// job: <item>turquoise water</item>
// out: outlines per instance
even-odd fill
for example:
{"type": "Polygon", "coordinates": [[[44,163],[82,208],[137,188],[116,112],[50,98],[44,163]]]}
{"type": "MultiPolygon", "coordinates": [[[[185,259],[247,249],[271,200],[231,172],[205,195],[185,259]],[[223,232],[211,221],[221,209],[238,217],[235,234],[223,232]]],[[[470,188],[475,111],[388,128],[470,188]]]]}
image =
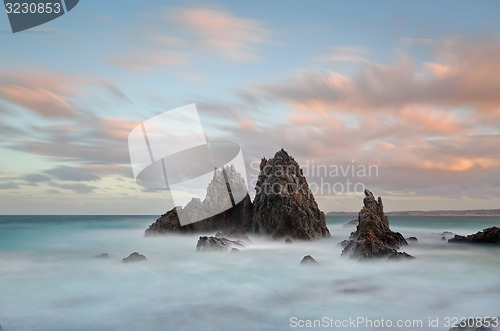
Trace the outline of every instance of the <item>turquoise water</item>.
{"type": "MultiPolygon", "coordinates": [[[[300,320],[330,318],[337,320],[362,317],[373,320],[423,320],[423,326],[390,329],[446,330],[445,317],[487,317],[500,315],[500,249],[494,246],[449,244],[441,239],[442,231],[469,234],[500,223],[499,217],[390,217],[391,227],[405,236],[417,236],[419,241],[403,249],[418,258],[412,261],[357,262],[340,257],[341,248],[336,244],[345,239],[354,228],[342,227],[351,217],[328,217],[327,222],[333,238],[313,242],[289,244],[254,237],[248,246],[237,253],[195,252],[198,235],[169,236],[149,238],[143,236],[145,228],[155,220],[154,216],[0,216],[0,323],[5,330],[292,330],[290,318],[300,320]],[[147,255],[148,262],[123,265],[120,260],[135,251],[147,255]],[[300,266],[300,259],[309,253],[319,262],[320,266],[300,266]],[[437,329],[427,326],[429,318],[440,320],[437,329]],[[111,256],[108,260],[94,259],[95,255],[106,252],[111,256]]],[[[360,325],[358,329],[385,329],[360,325]]]]}

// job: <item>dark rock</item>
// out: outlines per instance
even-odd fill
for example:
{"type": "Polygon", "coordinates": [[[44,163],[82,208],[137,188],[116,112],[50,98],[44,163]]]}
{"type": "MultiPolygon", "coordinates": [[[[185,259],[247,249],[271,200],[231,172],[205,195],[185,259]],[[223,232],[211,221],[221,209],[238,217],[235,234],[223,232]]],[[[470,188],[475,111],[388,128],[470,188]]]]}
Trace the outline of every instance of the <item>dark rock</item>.
{"type": "Polygon", "coordinates": [[[236,241],[230,240],[226,238],[221,238],[210,236],[211,237],[204,236],[200,236],[196,248],[197,251],[226,251],[231,250],[238,247],[245,247],[241,241],[236,241]]]}
{"type": "Polygon", "coordinates": [[[96,255],[95,258],[98,259],[105,259],[109,258],[109,257],[108,253],[101,253],[103,254],[96,255]]]}
{"type": "Polygon", "coordinates": [[[256,194],[254,202],[254,211],[250,229],[253,232],[269,236],[275,239],[287,238],[309,240],[324,237],[330,237],[330,233],[326,225],[324,212],[320,211],[301,169],[297,163],[283,148],[275,154],[274,158],[261,160],[259,177],[256,186],[256,194]]]}
{"type": "Polygon", "coordinates": [[[233,227],[233,228],[226,230],[220,231],[215,234],[215,237],[221,238],[225,238],[235,240],[241,240],[239,241],[250,243],[251,241],[249,237],[246,233],[242,233],[241,229],[233,227]]]}
{"type": "Polygon", "coordinates": [[[134,252],[127,257],[122,260],[123,263],[134,262],[140,261],[144,261],[148,259],[143,255],[136,252],[134,252]]]}
{"type": "Polygon", "coordinates": [[[359,220],[356,219],[352,220],[348,222],[343,225],[344,228],[355,227],[357,226],[359,222],[357,221],[359,220]]]}
{"type": "Polygon", "coordinates": [[[405,241],[412,241],[416,242],[419,240],[415,237],[409,237],[405,239],[407,240],[405,241]]]}
{"type": "MultiPolygon", "coordinates": [[[[253,205],[248,194],[238,203],[231,208],[221,213],[215,214],[214,210],[220,210],[219,205],[227,203],[227,201],[220,201],[221,196],[228,197],[227,192],[225,195],[217,194],[222,190],[227,191],[227,186],[223,172],[220,170],[216,170],[207,190],[207,195],[203,201],[194,198],[183,208],[179,206],[174,208],[156,220],[145,232],[146,236],[155,234],[176,233],[190,233],[228,230],[234,233],[238,232],[242,234],[246,233],[252,219],[253,209],[253,205]],[[188,219],[190,218],[197,219],[201,218],[205,215],[214,215],[197,222],[181,226],[179,219],[179,213],[188,219]]],[[[224,168],[227,177],[232,186],[244,185],[244,180],[241,176],[232,165],[224,168]]]]}
{"type": "Polygon", "coordinates": [[[446,241],[447,240],[445,236],[442,236],[441,240],[444,241],[446,241]]]}
{"type": "Polygon", "coordinates": [[[308,255],[306,256],[304,256],[300,263],[303,264],[317,264],[317,262],[312,256],[308,255]]]}
{"type": "Polygon", "coordinates": [[[365,190],[364,206],[359,213],[358,219],[359,223],[356,231],[351,234],[350,242],[343,250],[342,255],[348,255],[352,258],[364,259],[371,258],[405,258],[412,257],[408,254],[397,251],[401,245],[407,245],[407,242],[401,234],[390,230],[388,217],[384,214],[382,200],[379,196],[377,201],[369,190],[365,190]]]}
{"type": "Polygon", "coordinates": [[[286,243],[290,244],[294,242],[293,241],[291,238],[287,237],[285,240],[285,244],[286,243]]]}
{"type": "Polygon", "coordinates": [[[458,243],[462,242],[467,243],[479,243],[496,244],[500,244],[500,228],[496,227],[492,227],[468,236],[455,235],[455,237],[448,240],[448,242],[453,243],[458,243]]]}

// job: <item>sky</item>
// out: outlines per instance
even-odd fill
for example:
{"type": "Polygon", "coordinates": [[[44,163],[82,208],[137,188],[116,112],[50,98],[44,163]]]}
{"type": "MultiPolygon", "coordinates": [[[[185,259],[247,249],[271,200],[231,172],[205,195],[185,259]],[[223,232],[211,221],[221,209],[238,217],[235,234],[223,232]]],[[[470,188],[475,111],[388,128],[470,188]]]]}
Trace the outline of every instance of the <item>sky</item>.
{"type": "Polygon", "coordinates": [[[0,214],[162,214],[174,206],[170,191],[145,189],[136,183],[130,165],[127,136],[139,123],[171,109],[195,103],[209,141],[232,140],[240,145],[247,169],[247,181],[252,191],[261,157],[269,158],[284,147],[303,167],[322,211],[358,211],[362,205],[362,186],[383,197],[386,211],[500,208],[500,1],[226,1],[212,2],[178,1],[82,0],[73,10],[48,24],[12,34],[6,13],[0,15],[0,214]]]}

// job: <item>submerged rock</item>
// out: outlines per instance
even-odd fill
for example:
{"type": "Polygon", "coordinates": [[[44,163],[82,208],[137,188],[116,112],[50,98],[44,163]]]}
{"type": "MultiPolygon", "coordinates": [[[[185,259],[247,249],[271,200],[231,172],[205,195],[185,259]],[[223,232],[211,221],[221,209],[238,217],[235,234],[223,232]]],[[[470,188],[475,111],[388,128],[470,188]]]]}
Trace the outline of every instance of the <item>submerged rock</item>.
{"type": "Polygon", "coordinates": [[[101,253],[103,254],[96,255],[95,258],[98,259],[105,259],[109,258],[109,257],[108,253],[101,253]]]}
{"type": "Polygon", "coordinates": [[[407,243],[409,241],[418,242],[418,239],[417,238],[412,236],[413,237],[410,237],[406,238],[407,243]]]}
{"type": "Polygon", "coordinates": [[[294,243],[292,242],[294,241],[290,238],[288,236],[285,240],[285,243],[290,244],[294,243]]]}
{"type": "Polygon", "coordinates": [[[350,241],[343,250],[342,255],[347,255],[352,258],[364,259],[371,258],[412,258],[409,254],[397,251],[401,245],[407,245],[407,242],[401,234],[390,230],[388,217],[384,214],[382,200],[379,196],[377,201],[370,190],[365,190],[364,206],[359,213],[357,230],[351,234],[350,241]]]}
{"type": "Polygon", "coordinates": [[[324,213],[319,209],[305,177],[297,162],[283,149],[275,154],[274,158],[267,160],[263,158],[260,165],[260,171],[257,182],[253,216],[250,228],[251,232],[259,233],[277,239],[287,238],[308,240],[331,236],[326,224],[324,213]]]}
{"type": "Polygon", "coordinates": [[[455,237],[448,240],[448,242],[453,243],[458,243],[462,242],[467,243],[479,243],[496,244],[500,244],[500,228],[496,227],[492,227],[468,236],[455,235],[455,237]]]}
{"type": "Polygon", "coordinates": [[[144,261],[148,259],[143,255],[138,253],[139,252],[134,252],[127,257],[122,260],[123,263],[134,262],[140,261],[144,261]]]}
{"type": "Polygon", "coordinates": [[[312,256],[308,255],[306,256],[304,256],[300,263],[303,264],[317,264],[317,262],[312,256]]]}
{"type": "MultiPolygon", "coordinates": [[[[145,232],[146,236],[157,234],[174,233],[204,232],[224,230],[229,230],[235,233],[237,232],[242,234],[246,232],[252,219],[253,209],[253,205],[248,194],[237,204],[221,213],[215,214],[214,210],[220,210],[220,204],[229,204],[227,190],[226,177],[232,188],[244,185],[244,180],[233,165],[224,167],[225,174],[219,169],[214,171],[214,175],[207,189],[207,194],[204,200],[194,198],[183,208],[179,206],[174,208],[156,220],[145,232]],[[206,215],[208,216],[200,221],[182,226],[179,219],[179,213],[185,218],[200,219],[206,215]]],[[[239,188],[238,192],[243,191],[239,188]]]]}
{"type": "Polygon", "coordinates": [[[230,240],[226,238],[221,238],[210,236],[211,237],[204,236],[200,236],[196,248],[197,251],[223,251],[234,250],[238,251],[238,247],[244,247],[244,244],[240,241],[236,240],[230,240]]]}
{"type": "Polygon", "coordinates": [[[357,219],[353,219],[355,220],[352,220],[344,224],[343,227],[346,228],[352,227],[356,227],[359,223],[357,219]]]}

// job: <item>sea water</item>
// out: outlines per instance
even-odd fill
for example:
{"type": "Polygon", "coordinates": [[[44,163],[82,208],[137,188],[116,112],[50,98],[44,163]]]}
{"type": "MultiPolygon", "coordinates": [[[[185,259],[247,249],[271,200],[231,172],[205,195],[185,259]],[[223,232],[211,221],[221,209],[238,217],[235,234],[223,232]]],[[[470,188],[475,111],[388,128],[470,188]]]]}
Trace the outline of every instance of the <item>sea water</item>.
{"type": "Polygon", "coordinates": [[[0,216],[0,324],[3,330],[289,330],[309,325],[331,329],[348,329],[354,326],[345,322],[359,321],[355,329],[448,330],[451,318],[472,317],[495,317],[500,315],[500,247],[491,245],[452,244],[442,240],[442,231],[466,235],[500,223],[499,217],[390,217],[391,228],[407,237],[414,236],[419,240],[401,249],[417,258],[413,260],[360,262],[341,256],[342,248],[337,244],[347,238],[354,229],[342,227],[350,217],[326,217],[332,238],[309,242],[284,243],[251,236],[252,242],[238,252],[197,252],[195,248],[199,235],[175,235],[144,237],[144,231],[156,218],[152,216],[0,216]],[[123,263],[121,259],[136,251],[148,257],[146,262],[123,263]],[[301,265],[300,261],[306,255],[312,255],[320,265],[301,265]],[[109,253],[109,259],[95,259],[100,253],[109,253]],[[406,322],[406,326],[396,327],[397,320],[406,322]],[[381,323],[382,319],[393,323],[391,327],[381,323]]]}

